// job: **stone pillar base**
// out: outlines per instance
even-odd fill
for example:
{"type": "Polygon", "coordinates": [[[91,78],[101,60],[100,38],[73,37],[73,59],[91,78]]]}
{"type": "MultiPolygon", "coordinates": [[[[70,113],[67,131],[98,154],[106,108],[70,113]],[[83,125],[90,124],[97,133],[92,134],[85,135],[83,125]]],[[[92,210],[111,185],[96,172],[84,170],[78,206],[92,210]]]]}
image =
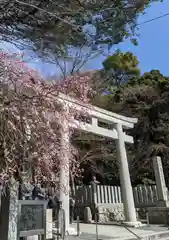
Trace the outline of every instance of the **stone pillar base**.
{"type": "MultiPolygon", "coordinates": [[[[66,232],[66,235],[75,236],[77,236],[77,232],[75,228],[71,227],[70,226],[66,232]]],[[[60,232],[60,228],[59,231],[56,229],[58,228],[53,228],[53,235],[57,235],[57,233],[60,232]]]]}
{"type": "Polygon", "coordinates": [[[136,227],[134,228],[138,227],[141,227],[142,225],[142,223],[138,221],[136,222],[123,222],[123,225],[127,227],[136,227]]]}
{"type": "Polygon", "coordinates": [[[164,224],[168,225],[169,223],[169,207],[150,207],[152,208],[148,208],[148,212],[149,224],[164,224]]]}

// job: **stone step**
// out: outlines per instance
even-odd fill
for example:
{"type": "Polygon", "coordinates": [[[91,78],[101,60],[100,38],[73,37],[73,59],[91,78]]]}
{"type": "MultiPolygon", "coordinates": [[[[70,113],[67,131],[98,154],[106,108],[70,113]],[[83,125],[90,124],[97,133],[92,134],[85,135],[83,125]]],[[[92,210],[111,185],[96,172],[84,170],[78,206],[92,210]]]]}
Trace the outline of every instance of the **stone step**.
{"type": "Polygon", "coordinates": [[[128,238],[130,237],[126,238],[127,237],[123,238],[118,238],[113,240],[139,240],[137,239],[146,240],[159,240],[157,239],[162,240],[169,240],[169,230],[167,231],[159,232],[155,233],[142,236],[139,236],[139,238],[135,236],[128,238]]]}
{"type": "MultiPolygon", "coordinates": [[[[106,240],[104,239],[109,240],[139,240],[137,239],[144,240],[169,240],[169,231],[164,231],[166,232],[161,232],[161,233],[159,232],[155,233],[142,236],[139,236],[139,238],[135,236],[131,237],[120,237],[111,239],[111,238],[98,237],[98,240],[106,240]]],[[[66,239],[67,240],[95,240],[95,236],[93,239],[93,237],[89,238],[91,237],[85,238],[87,237],[82,235],[78,237],[76,235],[76,237],[72,235],[73,236],[67,236],[66,239]]]]}

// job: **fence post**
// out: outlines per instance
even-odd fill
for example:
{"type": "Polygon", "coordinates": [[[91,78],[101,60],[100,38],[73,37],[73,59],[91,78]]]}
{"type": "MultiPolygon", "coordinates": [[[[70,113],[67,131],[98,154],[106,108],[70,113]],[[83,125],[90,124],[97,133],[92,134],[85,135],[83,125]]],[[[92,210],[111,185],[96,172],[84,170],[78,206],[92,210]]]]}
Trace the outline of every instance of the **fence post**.
{"type": "Polygon", "coordinates": [[[77,236],[80,236],[80,220],[78,215],[77,218],[77,236]]]}
{"type": "Polygon", "coordinates": [[[98,218],[97,213],[95,213],[95,217],[96,231],[96,240],[98,240],[98,218]]]}
{"type": "Polygon", "coordinates": [[[91,186],[93,198],[92,196],[92,203],[95,205],[97,202],[97,184],[96,183],[92,183],[91,186]]]}
{"type": "Polygon", "coordinates": [[[149,222],[149,215],[147,210],[146,215],[147,225],[149,226],[150,225],[149,222]]]}

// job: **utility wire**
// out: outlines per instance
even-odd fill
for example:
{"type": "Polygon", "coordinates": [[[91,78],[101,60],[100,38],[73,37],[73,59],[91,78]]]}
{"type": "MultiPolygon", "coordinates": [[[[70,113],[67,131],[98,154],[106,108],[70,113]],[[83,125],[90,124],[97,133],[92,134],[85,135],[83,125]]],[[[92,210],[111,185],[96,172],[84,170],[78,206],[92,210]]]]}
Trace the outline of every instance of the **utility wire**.
{"type": "MultiPolygon", "coordinates": [[[[165,17],[169,16],[169,12],[168,12],[164,14],[153,18],[145,21],[143,22],[141,22],[135,25],[136,27],[142,25],[149,23],[153,21],[155,21],[165,17]]],[[[102,54],[102,55],[107,57],[109,54],[102,54]]]]}
{"type": "Polygon", "coordinates": [[[143,25],[151,22],[165,17],[168,16],[169,16],[169,12],[167,13],[162,15],[148,20],[137,24],[135,25],[138,26],[143,25]]]}

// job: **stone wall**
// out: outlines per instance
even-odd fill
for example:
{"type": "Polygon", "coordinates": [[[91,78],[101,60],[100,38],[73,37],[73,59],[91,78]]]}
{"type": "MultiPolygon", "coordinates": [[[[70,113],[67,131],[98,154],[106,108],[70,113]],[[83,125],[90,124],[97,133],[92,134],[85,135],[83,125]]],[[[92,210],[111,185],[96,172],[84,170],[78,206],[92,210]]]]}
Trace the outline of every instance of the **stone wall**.
{"type": "Polygon", "coordinates": [[[160,224],[169,225],[169,208],[165,207],[154,207],[152,208],[148,208],[149,223],[150,222],[152,224],[160,224]]]}
{"type": "Polygon", "coordinates": [[[123,221],[125,220],[124,213],[123,204],[118,204],[114,205],[110,204],[105,205],[107,204],[103,205],[100,205],[96,207],[96,210],[98,214],[98,221],[102,223],[107,222],[114,221],[118,222],[123,221]]]}
{"type": "Polygon", "coordinates": [[[97,216],[97,218],[98,222],[103,223],[113,221],[124,221],[124,215],[123,204],[101,204],[96,206],[92,205],[90,206],[76,207],[75,210],[75,220],[78,214],[79,216],[81,221],[83,221],[87,223],[90,223],[95,221],[97,216]]]}

